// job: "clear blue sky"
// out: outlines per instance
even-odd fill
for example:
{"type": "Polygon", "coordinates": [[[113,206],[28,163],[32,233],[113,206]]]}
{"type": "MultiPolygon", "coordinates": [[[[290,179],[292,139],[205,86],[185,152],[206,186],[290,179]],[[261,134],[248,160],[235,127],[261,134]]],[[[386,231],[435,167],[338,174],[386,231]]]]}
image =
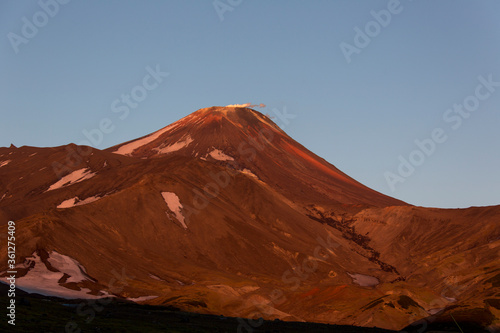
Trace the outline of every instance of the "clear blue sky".
{"type": "Polygon", "coordinates": [[[30,1],[0,1],[0,113],[0,146],[55,146],[85,140],[82,131],[97,128],[101,119],[110,118],[115,129],[104,136],[97,148],[104,148],[150,133],[200,108],[239,103],[264,103],[268,107],[258,110],[273,116],[277,110],[295,115],[288,123],[275,119],[292,137],[354,178],[374,189],[416,205],[439,207],[462,207],[500,204],[500,87],[479,87],[480,101],[475,95],[479,76],[500,83],[500,1],[419,1],[401,0],[399,6],[393,1],[290,1],[220,0],[216,9],[213,1],[90,1],[74,0],[55,8],[54,0],[30,1]],[[414,141],[428,139],[435,128],[442,128],[448,140],[438,144],[430,156],[413,153],[413,161],[422,162],[391,189],[386,179],[387,171],[398,176],[399,155],[408,160],[417,147],[414,141]],[[112,103],[118,99],[114,107],[125,106],[119,99],[134,88],[139,95],[148,66],[170,74],[122,119],[112,109],[112,103]],[[446,110],[465,101],[474,109],[459,124],[457,118],[445,120],[446,110]],[[340,45],[355,45],[356,27],[371,34],[369,44],[358,35],[357,53],[352,53],[348,62],[340,45]],[[382,15],[378,24],[370,11],[391,13],[390,22],[382,15]],[[40,3],[53,4],[45,7],[53,16],[44,13],[40,3]],[[39,25],[36,32],[29,29],[34,22],[39,25]]]}

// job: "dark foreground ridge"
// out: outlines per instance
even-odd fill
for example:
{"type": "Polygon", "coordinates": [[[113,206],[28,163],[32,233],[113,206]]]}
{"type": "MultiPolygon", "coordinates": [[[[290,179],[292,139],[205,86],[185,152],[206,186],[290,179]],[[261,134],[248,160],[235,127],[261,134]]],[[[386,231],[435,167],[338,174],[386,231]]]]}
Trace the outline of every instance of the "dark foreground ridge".
{"type": "MultiPolygon", "coordinates": [[[[108,304],[102,305],[94,300],[68,300],[55,297],[46,297],[36,294],[27,294],[17,289],[16,305],[16,326],[8,325],[6,320],[2,320],[0,324],[0,331],[5,332],[168,332],[196,333],[213,332],[270,332],[274,333],[295,332],[328,332],[355,333],[359,332],[388,333],[397,331],[374,328],[366,328],[350,326],[299,322],[273,321],[262,321],[220,316],[185,312],[173,307],[142,305],[128,301],[115,299],[108,304]]],[[[8,304],[8,299],[4,297],[0,299],[0,307],[5,308],[8,304]]],[[[0,283],[0,293],[7,294],[6,284],[0,283]]]]}
{"type": "MultiPolygon", "coordinates": [[[[184,312],[172,307],[142,305],[127,301],[117,299],[104,306],[93,300],[67,300],[54,297],[46,297],[35,294],[26,294],[18,289],[16,327],[7,324],[6,320],[2,320],[0,324],[0,331],[5,332],[180,332],[190,333],[219,332],[237,332],[274,333],[317,332],[356,333],[360,332],[381,333],[390,333],[395,331],[378,328],[373,328],[300,322],[274,321],[263,321],[211,315],[184,312]]],[[[454,321],[430,324],[422,332],[422,325],[409,326],[401,332],[411,333],[416,332],[441,333],[448,332],[461,332],[454,321]]],[[[489,332],[471,323],[459,322],[460,328],[465,332],[489,332]]],[[[0,301],[0,307],[7,307],[7,298],[2,297],[0,301]]],[[[0,291],[3,295],[7,290],[5,284],[0,283],[0,291]]]]}

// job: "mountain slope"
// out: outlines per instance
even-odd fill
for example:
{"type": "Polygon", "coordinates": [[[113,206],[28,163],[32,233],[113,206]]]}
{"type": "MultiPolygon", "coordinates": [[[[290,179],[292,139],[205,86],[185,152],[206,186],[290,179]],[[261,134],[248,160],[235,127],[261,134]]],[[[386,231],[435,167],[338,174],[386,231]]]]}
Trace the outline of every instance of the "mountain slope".
{"type": "Polygon", "coordinates": [[[124,155],[142,158],[159,158],[173,153],[215,161],[220,161],[241,170],[248,169],[260,179],[276,189],[297,200],[308,198],[311,203],[332,202],[352,204],[364,204],[378,206],[407,205],[401,201],[388,197],[370,189],[351,178],[292,139],[267,117],[252,109],[235,107],[213,107],[199,110],[184,118],[148,136],[109,148],[108,151],[124,155]]]}
{"type": "MultiPolygon", "coordinates": [[[[72,145],[53,148],[0,148],[0,234],[6,235],[8,220],[16,220],[18,287],[41,293],[78,294],[82,297],[97,298],[109,295],[196,312],[242,317],[309,321],[400,329],[423,318],[430,321],[451,315],[476,322],[485,327],[498,325],[500,316],[496,307],[500,294],[498,282],[500,240],[498,232],[500,206],[454,210],[414,207],[366,188],[294,141],[266,117],[251,109],[214,107],[200,110],[148,136],[104,150],[72,145]],[[33,287],[36,277],[44,275],[45,282],[33,287]]],[[[6,245],[0,245],[0,270],[7,270],[6,245]]]]}

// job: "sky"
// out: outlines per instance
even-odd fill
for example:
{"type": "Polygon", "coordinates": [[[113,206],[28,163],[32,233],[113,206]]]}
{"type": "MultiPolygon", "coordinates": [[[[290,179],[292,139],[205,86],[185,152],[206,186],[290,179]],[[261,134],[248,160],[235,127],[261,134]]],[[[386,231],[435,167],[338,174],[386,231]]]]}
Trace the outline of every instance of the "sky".
{"type": "Polygon", "coordinates": [[[247,0],[108,1],[58,0],[23,1],[3,0],[0,6],[0,147],[12,145],[45,147],[88,142],[97,148],[106,148],[153,132],[201,108],[247,103],[267,105],[256,110],[269,115],[293,138],[355,179],[375,190],[418,206],[452,208],[500,204],[500,36],[500,1],[415,0],[345,1],[247,0]],[[100,132],[91,142],[86,136],[100,132]]]}

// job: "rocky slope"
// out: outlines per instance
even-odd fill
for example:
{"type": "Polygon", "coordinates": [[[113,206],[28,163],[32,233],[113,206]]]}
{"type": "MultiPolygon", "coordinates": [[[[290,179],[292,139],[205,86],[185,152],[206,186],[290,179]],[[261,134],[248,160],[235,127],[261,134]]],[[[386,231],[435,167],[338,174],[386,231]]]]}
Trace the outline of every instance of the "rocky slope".
{"type": "MultiPolygon", "coordinates": [[[[265,116],[251,109],[214,107],[200,110],[150,135],[104,150],[72,145],[52,148],[0,148],[0,234],[7,235],[7,221],[16,221],[17,285],[28,291],[67,297],[102,298],[112,295],[154,305],[171,306],[188,311],[237,317],[293,320],[400,329],[420,320],[427,324],[458,318],[461,322],[474,321],[493,329],[499,325],[500,233],[500,206],[450,210],[415,207],[367,188],[296,142],[265,116]]],[[[0,270],[7,270],[7,245],[2,241],[0,248],[0,270]]],[[[257,325],[255,321],[242,319],[241,325],[257,325]]]]}

